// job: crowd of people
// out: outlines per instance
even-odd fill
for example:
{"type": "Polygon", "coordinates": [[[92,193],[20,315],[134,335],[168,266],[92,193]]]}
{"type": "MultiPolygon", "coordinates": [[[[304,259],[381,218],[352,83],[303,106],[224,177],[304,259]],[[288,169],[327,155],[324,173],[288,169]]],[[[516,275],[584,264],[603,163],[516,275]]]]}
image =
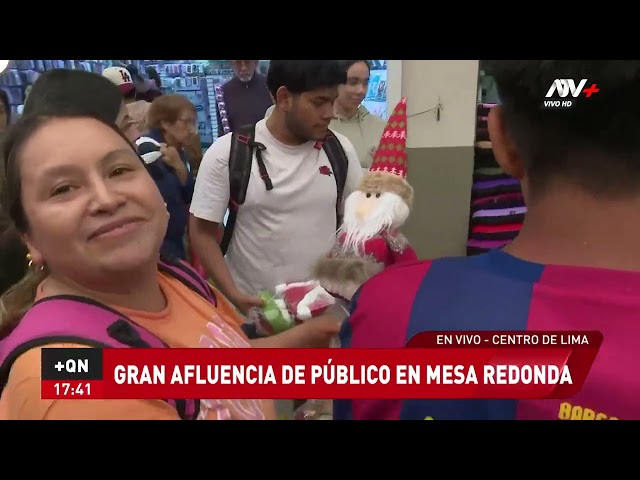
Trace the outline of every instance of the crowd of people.
{"type": "MultiPolygon", "coordinates": [[[[479,256],[403,262],[373,277],[356,292],[346,321],[331,314],[318,316],[277,335],[261,336],[245,316],[251,308],[263,304],[258,292],[307,278],[319,255],[332,249],[344,209],[344,199],[362,187],[363,172],[370,166],[386,123],[362,107],[371,69],[368,60],[272,60],[266,77],[256,71],[258,60],[233,60],[235,78],[222,87],[228,128],[204,154],[199,146],[195,108],[183,95],[159,94],[133,68],[111,67],[101,75],[76,70],[51,70],[40,77],[31,90],[20,119],[13,121],[0,89],[0,194],[0,419],[277,419],[274,401],[212,400],[45,400],[40,398],[40,349],[54,347],[81,348],[122,346],[258,348],[327,347],[338,334],[341,348],[402,348],[414,334],[429,330],[602,330],[605,340],[584,388],[571,402],[604,418],[640,419],[635,395],[640,389],[640,380],[630,367],[637,359],[633,342],[640,273],[635,218],[638,214],[640,94],[634,89],[640,76],[640,61],[490,61],[487,68],[496,84],[501,103],[490,112],[489,127],[493,151],[503,170],[521,181],[529,210],[519,236],[507,248],[479,256]],[[553,79],[581,77],[602,85],[600,94],[562,111],[540,108],[553,79]],[[333,159],[322,146],[332,134],[343,152],[333,159]],[[248,148],[240,148],[234,131],[243,133],[248,148]],[[244,185],[235,181],[237,171],[247,171],[244,185]],[[344,185],[337,183],[336,162],[343,173],[344,185]],[[238,152],[251,152],[243,165],[238,152]]],[[[370,400],[335,400],[333,419],[562,419],[562,400],[370,400]]]]}

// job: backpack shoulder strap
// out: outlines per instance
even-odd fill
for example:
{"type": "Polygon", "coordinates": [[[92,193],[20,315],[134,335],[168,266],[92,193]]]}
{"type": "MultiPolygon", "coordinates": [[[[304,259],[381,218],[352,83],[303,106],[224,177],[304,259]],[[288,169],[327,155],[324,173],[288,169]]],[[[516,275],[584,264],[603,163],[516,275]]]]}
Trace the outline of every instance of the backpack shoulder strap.
{"type": "MultiPolygon", "coordinates": [[[[63,295],[47,298],[36,302],[25,315],[15,329],[6,337],[0,341],[0,392],[6,384],[12,365],[22,354],[33,348],[59,343],[71,343],[89,346],[95,348],[169,348],[166,344],[153,334],[114,309],[95,301],[82,297],[63,295]]],[[[182,419],[196,419],[199,412],[199,400],[191,400],[169,399],[165,401],[177,410],[182,419]]]]}
{"type": "Polygon", "coordinates": [[[162,256],[158,265],[159,270],[172,276],[180,281],[188,287],[209,301],[215,306],[217,306],[217,300],[214,291],[206,280],[189,264],[179,259],[162,256]]]}
{"type": "Polygon", "coordinates": [[[229,158],[229,181],[230,187],[229,210],[229,214],[221,243],[221,249],[224,256],[225,255],[231,241],[235,224],[238,208],[245,202],[247,189],[249,183],[254,150],[255,124],[240,127],[232,133],[232,137],[229,158]]]}
{"type": "Polygon", "coordinates": [[[336,205],[337,219],[337,227],[340,227],[341,219],[339,214],[340,208],[344,193],[348,171],[349,162],[343,147],[335,134],[330,129],[323,143],[323,148],[331,165],[337,188],[337,201],[336,205]]]}

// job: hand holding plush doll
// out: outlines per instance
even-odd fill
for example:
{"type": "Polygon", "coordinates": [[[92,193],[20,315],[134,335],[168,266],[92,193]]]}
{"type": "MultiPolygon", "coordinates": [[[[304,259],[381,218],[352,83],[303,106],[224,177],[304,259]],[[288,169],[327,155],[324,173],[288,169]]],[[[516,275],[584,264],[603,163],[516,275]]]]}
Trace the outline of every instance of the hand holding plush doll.
{"type": "Polygon", "coordinates": [[[295,325],[325,313],[329,307],[335,303],[335,299],[316,281],[294,283],[278,285],[274,294],[263,292],[260,296],[264,303],[260,310],[253,310],[251,315],[256,323],[260,334],[269,335],[280,333],[287,330],[295,325]]]}
{"type": "Polygon", "coordinates": [[[314,276],[328,292],[349,301],[358,288],[367,280],[387,267],[398,263],[417,260],[417,256],[407,240],[399,231],[408,218],[413,200],[413,189],[406,180],[407,170],[406,137],[407,125],[406,100],[402,99],[390,117],[369,171],[364,177],[359,188],[346,198],[343,223],[338,232],[336,244],[330,253],[318,261],[314,268],[314,276]]]}

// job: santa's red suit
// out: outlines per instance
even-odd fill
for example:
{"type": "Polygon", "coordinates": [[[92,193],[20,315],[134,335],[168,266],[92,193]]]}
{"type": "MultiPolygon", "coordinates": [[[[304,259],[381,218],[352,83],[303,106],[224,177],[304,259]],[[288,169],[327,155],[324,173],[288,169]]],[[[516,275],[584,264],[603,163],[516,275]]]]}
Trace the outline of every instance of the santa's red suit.
{"type": "MultiPolygon", "coordinates": [[[[330,253],[321,257],[312,269],[314,276],[325,290],[349,302],[357,290],[372,277],[390,266],[417,260],[417,255],[405,237],[398,230],[407,219],[400,216],[393,221],[402,221],[391,231],[384,229],[377,235],[360,243],[345,245],[346,233],[340,233],[330,253]]],[[[368,173],[364,175],[359,188],[347,198],[345,208],[349,206],[351,195],[365,195],[369,199],[373,192],[378,199],[384,192],[394,195],[410,210],[413,197],[413,189],[406,180],[408,161],[406,150],[407,117],[406,110],[406,101],[403,97],[396,107],[389,118],[368,173]]],[[[391,209],[391,205],[371,199],[366,209],[391,209]]],[[[357,228],[357,221],[345,223],[352,228],[357,228]]],[[[353,210],[349,215],[355,220],[359,214],[353,210]]],[[[376,221],[368,216],[363,221],[376,221]]],[[[363,200],[355,198],[356,203],[363,200]]],[[[384,213],[396,213],[392,210],[384,213]]]]}
{"type": "Polygon", "coordinates": [[[358,248],[346,247],[343,243],[346,235],[344,232],[339,235],[336,243],[330,253],[316,264],[314,271],[321,285],[334,296],[349,300],[360,286],[370,278],[390,266],[405,262],[417,260],[417,256],[404,235],[398,232],[384,232],[365,241],[358,248]]]}
{"type": "Polygon", "coordinates": [[[338,243],[332,252],[332,255],[338,257],[351,256],[351,255],[365,259],[374,261],[384,268],[403,262],[414,261],[418,259],[417,255],[409,243],[405,236],[398,232],[385,232],[366,240],[357,252],[351,249],[344,251],[343,242],[347,233],[342,232],[338,239],[338,243]]]}

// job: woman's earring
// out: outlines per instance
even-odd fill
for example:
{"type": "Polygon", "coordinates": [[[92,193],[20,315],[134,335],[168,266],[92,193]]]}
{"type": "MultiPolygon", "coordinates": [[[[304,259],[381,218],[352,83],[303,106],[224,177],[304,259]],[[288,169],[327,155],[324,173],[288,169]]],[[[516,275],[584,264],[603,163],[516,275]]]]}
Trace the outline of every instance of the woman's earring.
{"type": "Polygon", "coordinates": [[[36,269],[41,271],[44,270],[44,265],[42,265],[38,267],[34,264],[32,257],[32,256],[29,252],[26,257],[28,260],[28,268],[36,268],[36,269]]]}

